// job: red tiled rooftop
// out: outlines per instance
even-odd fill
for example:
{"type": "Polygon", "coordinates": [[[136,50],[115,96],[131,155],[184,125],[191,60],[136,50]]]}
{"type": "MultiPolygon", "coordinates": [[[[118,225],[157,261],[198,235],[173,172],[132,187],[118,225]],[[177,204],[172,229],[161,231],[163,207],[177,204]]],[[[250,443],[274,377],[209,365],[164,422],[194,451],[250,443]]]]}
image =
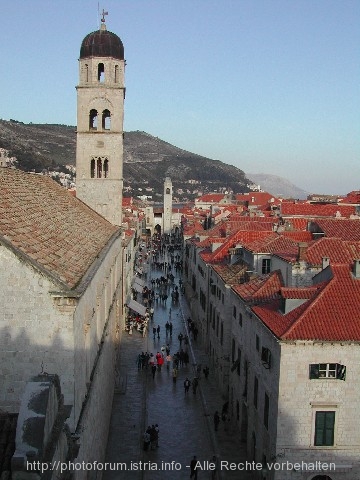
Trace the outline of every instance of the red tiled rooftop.
{"type": "Polygon", "coordinates": [[[253,303],[257,301],[264,302],[278,297],[283,283],[282,277],[280,271],[275,271],[268,274],[257,277],[244,284],[238,285],[232,287],[235,292],[246,302],[253,303]]]}
{"type": "Polygon", "coordinates": [[[25,173],[19,170],[1,168],[0,173],[0,242],[12,248],[19,254],[25,255],[28,260],[41,269],[45,269],[52,278],[66,288],[74,288],[80,281],[88,269],[111,238],[119,229],[111,224],[101,216],[78,199],[69,194],[66,190],[48,177],[25,173]]]}
{"type": "Polygon", "coordinates": [[[308,263],[312,265],[321,265],[324,257],[330,258],[330,263],[352,264],[353,260],[360,258],[360,242],[350,241],[345,241],[338,238],[330,238],[324,237],[310,244],[306,251],[305,258],[308,263]]]}
{"type": "Polygon", "coordinates": [[[335,217],[338,213],[342,217],[349,218],[350,216],[355,214],[355,207],[350,205],[350,206],[345,205],[329,204],[303,203],[281,202],[281,215],[286,216],[297,216],[301,215],[304,216],[308,216],[331,217],[335,217]]]}
{"type": "Polygon", "coordinates": [[[360,241],[360,219],[317,219],[312,223],[318,226],[318,230],[323,231],[326,237],[333,237],[340,238],[344,240],[349,240],[360,241]]]}
{"type": "Polygon", "coordinates": [[[314,296],[298,307],[284,315],[279,309],[280,305],[279,301],[274,301],[267,304],[253,307],[254,312],[275,335],[284,340],[308,340],[331,341],[360,341],[360,297],[360,278],[355,278],[348,265],[337,265],[331,265],[332,278],[328,281],[313,287],[314,296]]]}

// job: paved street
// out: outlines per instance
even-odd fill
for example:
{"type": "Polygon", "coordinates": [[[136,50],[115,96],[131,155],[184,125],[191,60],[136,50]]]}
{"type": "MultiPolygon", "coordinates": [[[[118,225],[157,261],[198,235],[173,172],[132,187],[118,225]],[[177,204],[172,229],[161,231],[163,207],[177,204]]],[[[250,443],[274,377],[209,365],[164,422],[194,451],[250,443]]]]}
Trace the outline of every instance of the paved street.
{"type": "MultiPolygon", "coordinates": [[[[205,379],[202,373],[197,392],[193,394],[192,389],[185,395],[183,383],[187,376],[191,381],[195,375],[196,364],[210,365],[207,355],[201,350],[199,337],[195,343],[192,338],[187,348],[191,360],[187,367],[180,367],[177,382],[173,384],[172,371],[163,366],[161,372],[157,371],[153,380],[150,369],[138,370],[137,363],[137,355],[143,351],[157,353],[163,345],[170,344],[171,355],[179,350],[178,333],[186,333],[186,320],[190,315],[185,299],[182,295],[178,305],[171,304],[170,294],[166,306],[160,303],[154,305],[155,309],[153,323],[149,324],[149,334],[144,338],[135,329],[132,335],[124,332],[121,344],[121,355],[118,368],[120,376],[120,381],[114,397],[113,408],[107,451],[106,462],[127,464],[127,471],[104,471],[104,480],[124,479],[129,480],[185,479],[190,477],[190,462],[195,454],[200,462],[210,461],[215,453],[220,468],[220,460],[237,463],[246,461],[245,447],[231,427],[226,431],[221,422],[217,433],[214,429],[213,416],[215,410],[221,411],[224,401],[219,394],[210,370],[209,378],[205,379]],[[143,451],[143,434],[147,426],[158,423],[160,431],[158,449],[143,451]],[[173,336],[166,337],[165,324],[170,318],[173,323],[173,336]],[[160,339],[153,339],[152,329],[153,325],[161,327],[160,339]],[[139,461],[143,462],[141,471],[139,461]],[[171,306],[171,317],[168,316],[171,306]]],[[[230,479],[257,480],[261,478],[260,472],[247,472],[226,470],[224,466],[213,477],[211,471],[207,469],[205,463],[203,471],[198,471],[198,479],[230,479]]],[[[152,269],[147,281],[165,274],[161,271],[152,269]]],[[[174,280],[178,283],[177,275],[174,280]]]]}

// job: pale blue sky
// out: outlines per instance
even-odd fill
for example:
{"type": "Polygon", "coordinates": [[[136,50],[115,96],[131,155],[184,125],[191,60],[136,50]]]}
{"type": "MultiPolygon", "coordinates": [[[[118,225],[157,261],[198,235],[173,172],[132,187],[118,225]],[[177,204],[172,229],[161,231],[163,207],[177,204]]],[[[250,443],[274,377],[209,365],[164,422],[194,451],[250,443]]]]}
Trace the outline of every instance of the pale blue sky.
{"type": "MultiPolygon", "coordinates": [[[[126,74],[125,131],[142,130],[184,149],[237,166],[248,173],[270,173],[282,176],[309,192],[342,194],[360,188],[360,0],[103,0],[99,5],[109,12],[106,21],[108,29],[119,35],[124,44],[127,63],[126,74]]],[[[78,61],[80,45],[86,34],[99,28],[98,0],[3,0],[1,4],[0,55],[1,66],[0,85],[0,118],[7,120],[11,118],[28,123],[56,123],[76,125],[76,85],[78,81],[78,61]]]]}

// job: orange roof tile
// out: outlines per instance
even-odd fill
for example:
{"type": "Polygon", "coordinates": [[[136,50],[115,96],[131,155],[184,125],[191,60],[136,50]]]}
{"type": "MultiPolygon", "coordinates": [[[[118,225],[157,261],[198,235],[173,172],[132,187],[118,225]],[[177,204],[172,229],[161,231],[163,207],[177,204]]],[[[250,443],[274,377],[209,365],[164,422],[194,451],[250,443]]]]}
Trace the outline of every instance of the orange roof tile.
{"type": "Polygon", "coordinates": [[[253,307],[253,311],[274,334],[284,340],[308,340],[331,341],[360,341],[360,311],[358,307],[360,303],[360,278],[355,278],[348,265],[331,265],[332,277],[329,281],[311,287],[314,293],[312,297],[300,306],[284,315],[279,311],[279,300],[266,304],[253,307]]]}
{"type": "Polygon", "coordinates": [[[112,225],[101,216],[78,199],[74,197],[49,177],[25,173],[19,170],[3,168],[0,171],[0,242],[12,249],[39,269],[44,270],[56,282],[64,288],[75,288],[101,251],[108,243],[114,234],[120,234],[120,229],[112,225]]]}
{"type": "Polygon", "coordinates": [[[334,217],[339,212],[342,217],[349,218],[350,216],[355,214],[355,207],[353,206],[330,204],[302,203],[282,202],[280,211],[282,216],[293,216],[298,215],[307,216],[334,217]]]}
{"type": "Polygon", "coordinates": [[[326,237],[333,237],[340,238],[344,240],[351,240],[360,241],[360,219],[315,219],[312,225],[317,225],[320,229],[324,233],[326,237]]]}

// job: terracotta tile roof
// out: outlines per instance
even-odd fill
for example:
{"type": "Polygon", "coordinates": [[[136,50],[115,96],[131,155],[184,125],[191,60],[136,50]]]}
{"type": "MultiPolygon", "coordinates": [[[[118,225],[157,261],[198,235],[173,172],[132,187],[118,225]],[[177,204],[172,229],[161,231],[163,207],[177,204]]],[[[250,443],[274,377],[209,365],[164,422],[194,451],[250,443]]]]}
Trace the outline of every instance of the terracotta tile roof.
{"type": "Polygon", "coordinates": [[[224,259],[225,256],[228,255],[229,249],[234,247],[239,244],[245,245],[250,244],[256,240],[265,238],[269,235],[268,231],[249,230],[251,231],[243,230],[239,230],[234,233],[225,239],[224,243],[221,245],[214,251],[210,260],[213,262],[218,262],[224,259]]]}
{"type": "Polygon", "coordinates": [[[310,242],[313,240],[313,236],[311,232],[305,231],[298,231],[294,230],[296,231],[287,231],[281,232],[281,236],[282,235],[287,238],[291,239],[297,242],[310,242]]]}
{"type": "Polygon", "coordinates": [[[258,253],[277,254],[298,252],[298,244],[293,240],[281,234],[274,233],[265,237],[250,244],[248,244],[246,248],[250,251],[254,253],[258,253]]]}
{"type": "Polygon", "coordinates": [[[25,173],[19,170],[1,168],[0,173],[0,242],[6,244],[18,254],[24,255],[26,259],[45,272],[63,288],[72,289],[78,284],[88,269],[113,235],[119,230],[82,202],[68,193],[65,189],[48,177],[25,173]]]}
{"type": "Polygon", "coordinates": [[[123,207],[127,207],[132,206],[133,202],[133,198],[131,197],[123,197],[122,200],[122,205],[123,207]]]}
{"type": "Polygon", "coordinates": [[[355,220],[347,219],[315,219],[313,224],[317,225],[320,229],[324,233],[326,237],[333,237],[340,238],[344,240],[351,240],[360,241],[360,220],[356,219],[355,220]]]}
{"type": "Polygon", "coordinates": [[[346,197],[339,199],[339,202],[347,204],[352,204],[359,205],[360,203],[360,191],[351,191],[353,192],[349,192],[346,197]]]}
{"type": "Polygon", "coordinates": [[[350,241],[344,241],[338,238],[327,238],[325,237],[311,243],[306,250],[305,258],[309,265],[321,265],[323,257],[327,257],[330,259],[330,263],[352,264],[354,260],[360,258],[360,242],[350,241]]]}
{"type": "Polygon", "coordinates": [[[248,192],[250,193],[242,194],[237,194],[236,196],[236,200],[244,202],[247,201],[249,202],[249,205],[263,205],[268,204],[272,199],[274,204],[280,203],[280,200],[269,193],[267,192],[248,192]]]}
{"type": "Polygon", "coordinates": [[[198,203],[218,203],[223,199],[225,195],[223,194],[218,194],[212,193],[210,194],[206,194],[202,196],[195,199],[195,204],[198,203]]]}
{"type": "Polygon", "coordinates": [[[264,302],[269,301],[275,298],[279,298],[279,293],[283,284],[282,277],[280,271],[273,271],[271,273],[257,277],[244,284],[233,286],[233,290],[241,297],[244,302],[251,303],[264,302]]]}
{"type": "Polygon", "coordinates": [[[350,206],[345,205],[329,204],[303,203],[282,202],[280,211],[282,216],[286,216],[288,215],[292,216],[299,215],[316,217],[314,216],[325,217],[334,217],[339,213],[342,217],[349,218],[350,216],[355,214],[355,207],[350,205],[350,206]]]}
{"type": "Polygon", "coordinates": [[[231,285],[235,285],[239,284],[241,277],[243,277],[248,267],[244,265],[227,265],[219,264],[212,267],[215,272],[221,277],[226,284],[231,285]]]}
{"type": "Polygon", "coordinates": [[[308,340],[331,341],[360,341],[360,311],[358,307],[360,303],[360,278],[355,278],[348,265],[335,264],[330,266],[333,276],[329,281],[310,287],[314,293],[311,298],[295,309],[284,315],[279,310],[280,304],[279,300],[263,305],[253,307],[253,311],[276,336],[284,340],[308,340]]]}

